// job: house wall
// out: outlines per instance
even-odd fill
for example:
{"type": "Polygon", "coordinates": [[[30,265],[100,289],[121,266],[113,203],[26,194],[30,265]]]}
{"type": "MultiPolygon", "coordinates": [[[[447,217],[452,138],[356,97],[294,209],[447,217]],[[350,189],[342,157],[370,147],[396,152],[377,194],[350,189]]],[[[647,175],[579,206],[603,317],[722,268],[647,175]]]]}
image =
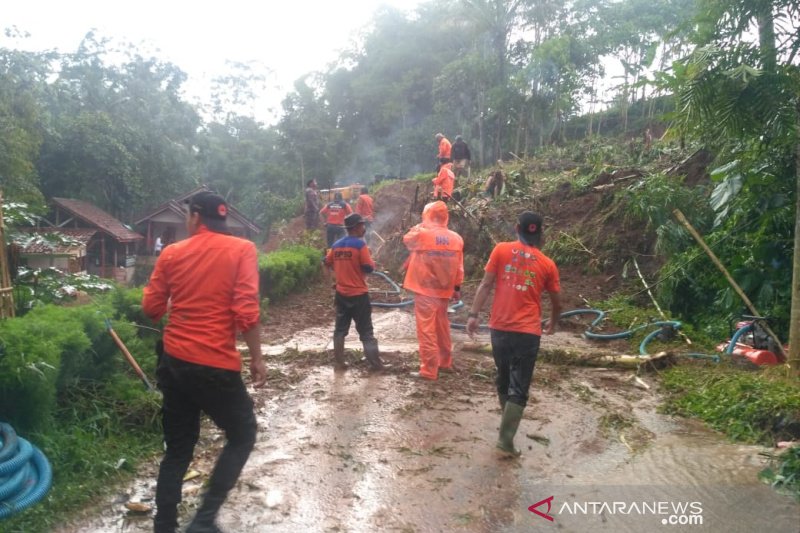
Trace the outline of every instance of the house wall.
{"type": "Polygon", "coordinates": [[[43,269],[53,267],[63,271],[64,272],[69,272],[70,262],[70,257],[66,256],[40,255],[33,255],[29,256],[22,256],[21,258],[29,269],[43,269]]]}

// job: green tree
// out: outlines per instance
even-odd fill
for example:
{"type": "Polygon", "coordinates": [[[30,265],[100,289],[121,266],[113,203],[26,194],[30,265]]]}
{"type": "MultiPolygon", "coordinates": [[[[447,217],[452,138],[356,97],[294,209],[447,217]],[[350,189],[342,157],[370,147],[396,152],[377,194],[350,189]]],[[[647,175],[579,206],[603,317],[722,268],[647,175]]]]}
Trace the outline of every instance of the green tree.
{"type": "Polygon", "coordinates": [[[800,294],[797,250],[800,245],[799,217],[800,161],[798,157],[798,101],[800,97],[800,73],[793,62],[800,45],[800,33],[797,26],[800,4],[795,0],[755,1],[710,0],[701,3],[696,40],[698,46],[688,59],[673,70],[679,85],[676,124],[681,133],[697,138],[717,151],[721,165],[716,174],[721,180],[715,193],[719,232],[743,227],[753,239],[748,248],[732,252],[722,261],[741,266],[737,273],[746,280],[750,294],[757,294],[755,306],[770,309],[769,300],[775,300],[775,281],[791,279],[791,291],[786,291],[782,308],[773,308],[790,336],[790,359],[795,373],[800,375],[800,294]],[[779,260],[787,257],[792,241],[796,258],[794,267],[779,260]],[[757,40],[751,39],[748,29],[758,28],[757,40]],[[791,310],[786,309],[787,298],[791,298],[791,310]],[[776,271],[771,276],[768,264],[776,271]]]}

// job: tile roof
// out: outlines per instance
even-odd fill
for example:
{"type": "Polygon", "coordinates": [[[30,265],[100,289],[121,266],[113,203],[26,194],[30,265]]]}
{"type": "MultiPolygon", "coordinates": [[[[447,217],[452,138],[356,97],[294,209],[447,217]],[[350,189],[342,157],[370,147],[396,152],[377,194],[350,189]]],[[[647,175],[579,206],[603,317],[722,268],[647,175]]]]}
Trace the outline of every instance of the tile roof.
{"type": "MultiPolygon", "coordinates": [[[[185,211],[185,201],[199,192],[204,191],[212,191],[208,186],[202,185],[185,194],[172,199],[162,204],[145,214],[138,217],[133,224],[138,226],[159,213],[169,210],[174,212],[182,217],[185,211]]],[[[243,226],[247,227],[255,233],[260,233],[263,229],[239,211],[232,205],[228,203],[229,216],[239,221],[243,226]]]]}
{"type": "Polygon", "coordinates": [[[54,204],[111,236],[119,242],[132,242],[144,239],[141,235],[129,229],[121,222],[101,209],[87,202],[73,199],[57,198],[53,197],[52,200],[54,204]]]}
{"type": "Polygon", "coordinates": [[[32,237],[39,234],[56,233],[60,234],[67,238],[77,242],[77,244],[59,244],[55,245],[44,242],[41,240],[33,239],[24,246],[19,253],[24,254],[32,255],[41,254],[67,254],[72,251],[78,246],[86,246],[92,237],[99,231],[95,229],[79,228],[20,228],[22,232],[28,234],[32,237]]]}

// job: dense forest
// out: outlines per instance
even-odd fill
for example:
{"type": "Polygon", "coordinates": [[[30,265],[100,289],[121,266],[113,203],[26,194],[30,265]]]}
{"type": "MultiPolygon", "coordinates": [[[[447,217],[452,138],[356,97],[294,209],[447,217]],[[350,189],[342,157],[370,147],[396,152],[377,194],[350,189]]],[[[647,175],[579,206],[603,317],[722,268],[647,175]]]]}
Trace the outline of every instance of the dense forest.
{"type": "MultiPolygon", "coordinates": [[[[411,14],[383,6],[353,45],[323,72],[308,73],[284,96],[280,120],[269,126],[231,111],[253,100],[259,77],[249,73],[218,79],[205,107],[189,103],[182,92],[187,76],[178,66],[141,53],[135,46],[112,46],[108,38],[89,31],[75,52],[32,52],[0,48],[0,177],[6,198],[36,205],[53,196],[87,199],[123,219],[204,182],[221,193],[262,225],[296,213],[304,181],[315,177],[323,188],[337,183],[370,182],[374,174],[408,176],[434,170],[434,133],[461,134],[471,147],[476,165],[487,166],[499,159],[525,158],[546,147],[589,136],[638,136],[655,124],[666,139],[707,149],[714,155],[714,190],[707,208],[694,214],[694,221],[705,233],[735,234],[717,250],[745,288],[772,314],[789,319],[797,174],[800,19],[799,0],[574,0],[454,0],[423,3],[411,14]]],[[[687,269],[674,306],[679,312],[714,302],[720,291],[709,291],[714,273],[687,269]]],[[[663,235],[670,229],[651,208],[651,222],[663,235]]],[[[654,201],[668,214],[669,199],[653,197],[654,201]]]]}

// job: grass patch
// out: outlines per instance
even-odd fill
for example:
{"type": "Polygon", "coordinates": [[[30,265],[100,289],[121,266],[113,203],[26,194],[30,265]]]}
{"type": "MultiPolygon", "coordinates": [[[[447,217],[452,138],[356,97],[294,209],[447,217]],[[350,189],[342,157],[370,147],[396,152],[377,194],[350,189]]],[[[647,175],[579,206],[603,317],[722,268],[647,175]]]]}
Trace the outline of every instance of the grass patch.
{"type": "Polygon", "coordinates": [[[117,486],[133,478],[140,462],[151,458],[161,450],[161,433],[159,416],[160,399],[157,394],[141,391],[122,399],[118,391],[114,397],[106,391],[108,386],[86,386],[79,392],[73,391],[68,402],[69,407],[58,410],[52,424],[44,431],[23,436],[41,448],[52,465],[54,474],[53,486],[43,501],[3,521],[3,531],[33,533],[50,531],[74,513],[108,492],[110,487],[117,486]]]}
{"type": "Polygon", "coordinates": [[[765,373],[740,370],[726,365],[708,367],[687,364],[674,367],[663,373],[663,384],[671,394],[664,408],[666,412],[700,418],[713,428],[723,432],[732,440],[773,446],[777,441],[798,438],[794,431],[800,431],[800,385],[782,377],[765,373]]]}

